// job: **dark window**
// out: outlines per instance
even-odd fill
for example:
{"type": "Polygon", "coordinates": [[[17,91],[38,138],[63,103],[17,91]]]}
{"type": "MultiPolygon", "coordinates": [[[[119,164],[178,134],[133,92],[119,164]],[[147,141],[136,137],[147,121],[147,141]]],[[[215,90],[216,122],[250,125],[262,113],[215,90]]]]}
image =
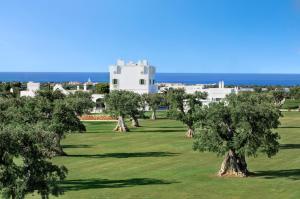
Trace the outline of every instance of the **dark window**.
{"type": "Polygon", "coordinates": [[[118,79],[113,79],[113,84],[116,85],[118,84],[118,79]]]}
{"type": "Polygon", "coordinates": [[[139,83],[140,81],[140,85],[145,85],[145,79],[140,79],[139,83]]]}
{"type": "Polygon", "coordinates": [[[155,80],[153,78],[152,83],[153,84],[155,84],[155,80]]]}

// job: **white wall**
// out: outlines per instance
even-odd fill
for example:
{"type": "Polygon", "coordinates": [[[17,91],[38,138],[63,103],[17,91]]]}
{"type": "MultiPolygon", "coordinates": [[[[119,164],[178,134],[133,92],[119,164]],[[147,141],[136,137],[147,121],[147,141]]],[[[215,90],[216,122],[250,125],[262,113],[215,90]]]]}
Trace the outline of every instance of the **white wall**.
{"type": "Polygon", "coordinates": [[[37,91],[40,90],[40,83],[30,82],[28,82],[27,85],[27,90],[25,91],[20,91],[20,95],[21,97],[25,96],[30,97],[35,97],[37,91]]]}
{"type": "Polygon", "coordinates": [[[142,61],[140,61],[137,63],[130,62],[126,64],[123,60],[118,60],[116,65],[114,65],[110,66],[110,90],[126,90],[135,92],[140,94],[147,93],[156,93],[157,91],[157,86],[151,81],[155,80],[155,67],[149,65],[147,61],[146,60],[142,61]],[[141,86],[140,82],[141,78],[145,80],[145,84],[141,86]],[[117,79],[119,84],[115,85],[113,83],[113,79],[117,79]]]}

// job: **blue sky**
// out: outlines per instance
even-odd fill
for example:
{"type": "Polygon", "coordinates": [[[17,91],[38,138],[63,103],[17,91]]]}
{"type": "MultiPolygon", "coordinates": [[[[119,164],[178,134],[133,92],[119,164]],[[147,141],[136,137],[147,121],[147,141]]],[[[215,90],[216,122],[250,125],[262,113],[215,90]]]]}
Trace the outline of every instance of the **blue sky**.
{"type": "Polygon", "coordinates": [[[128,60],[148,59],[153,65],[157,66],[158,72],[189,72],[212,73],[300,73],[300,0],[34,0],[0,0],[0,71],[73,72],[104,72],[108,70],[108,65],[115,63],[116,59],[121,58],[128,60]]]}

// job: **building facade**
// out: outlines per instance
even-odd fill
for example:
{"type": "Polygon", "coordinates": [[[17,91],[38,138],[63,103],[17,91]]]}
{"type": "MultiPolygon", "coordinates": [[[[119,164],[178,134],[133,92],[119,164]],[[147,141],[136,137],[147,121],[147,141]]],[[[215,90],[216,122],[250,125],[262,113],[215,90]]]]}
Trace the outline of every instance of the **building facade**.
{"type": "Polygon", "coordinates": [[[23,97],[21,96],[31,97],[35,97],[36,93],[36,92],[40,90],[40,83],[32,82],[28,82],[27,85],[27,90],[23,91],[20,91],[20,96],[23,97]]]}
{"type": "Polygon", "coordinates": [[[118,60],[116,64],[109,67],[110,77],[110,91],[117,90],[123,90],[132,91],[140,94],[149,93],[157,93],[157,87],[155,81],[155,75],[156,71],[155,67],[150,65],[147,60],[138,61],[137,63],[131,62],[125,63],[125,60],[118,60]]]}

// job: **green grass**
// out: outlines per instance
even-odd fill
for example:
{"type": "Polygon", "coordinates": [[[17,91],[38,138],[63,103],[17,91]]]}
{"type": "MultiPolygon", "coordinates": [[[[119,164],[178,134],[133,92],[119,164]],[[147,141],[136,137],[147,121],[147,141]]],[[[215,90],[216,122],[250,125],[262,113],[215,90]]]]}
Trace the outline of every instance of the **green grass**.
{"type": "MultiPolygon", "coordinates": [[[[69,155],[68,157],[57,157],[53,162],[65,165],[69,170],[68,178],[62,185],[65,189],[65,194],[60,198],[77,199],[101,198],[118,199],[140,199],[144,198],[151,199],[168,198],[172,199],[199,198],[273,198],[300,198],[300,112],[287,112],[282,120],[282,126],[278,130],[281,136],[281,150],[277,155],[270,159],[264,155],[260,155],[256,158],[248,158],[248,165],[250,170],[257,175],[246,178],[218,178],[216,174],[223,158],[211,153],[200,153],[192,150],[192,140],[184,137],[185,129],[183,125],[176,121],[161,119],[156,121],[146,120],[141,120],[142,128],[135,128],[127,134],[111,132],[116,123],[108,122],[85,122],[88,132],[81,134],[71,134],[63,141],[64,149],[69,155]]],[[[28,196],[31,198],[36,196],[28,196]]]]}
{"type": "Polygon", "coordinates": [[[298,109],[300,105],[300,100],[298,99],[294,100],[296,99],[286,99],[284,104],[282,106],[283,109],[298,109]]]}

